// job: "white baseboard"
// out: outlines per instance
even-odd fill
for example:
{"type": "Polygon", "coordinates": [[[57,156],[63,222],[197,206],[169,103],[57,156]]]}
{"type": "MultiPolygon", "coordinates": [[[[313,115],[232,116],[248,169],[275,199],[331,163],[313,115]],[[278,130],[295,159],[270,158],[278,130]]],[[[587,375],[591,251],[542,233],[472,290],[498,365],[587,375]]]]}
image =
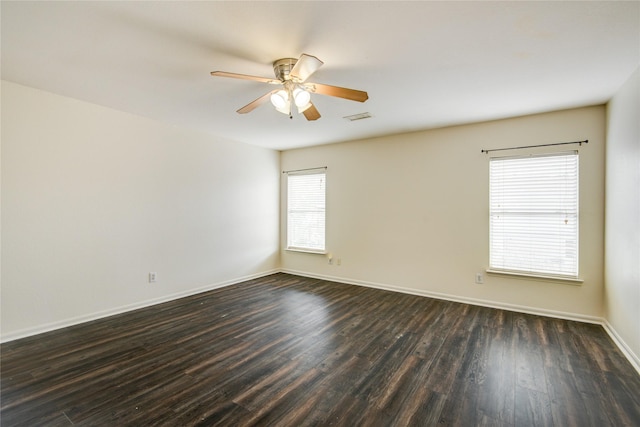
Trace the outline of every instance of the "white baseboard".
{"type": "Polygon", "coordinates": [[[385,284],[317,274],[287,269],[275,269],[268,271],[249,275],[157,298],[85,315],[67,319],[61,321],[24,329],[6,334],[0,337],[0,343],[7,342],[87,322],[170,301],[251,280],[280,272],[301,276],[390,291],[462,303],[523,313],[596,324],[600,324],[640,375],[640,359],[625,342],[606,319],[599,317],[557,311],[491,301],[401,287],[385,284]]]}
{"type": "Polygon", "coordinates": [[[603,319],[602,325],[605,330],[611,338],[621,351],[626,357],[640,375],[640,357],[634,353],[609,322],[605,319],[603,319]]]}
{"type": "Polygon", "coordinates": [[[147,307],[212,290],[228,286],[280,272],[279,268],[269,271],[253,274],[184,291],[167,295],[160,297],[110,309],[66,319],[59,321],[11,332],[0,337],[0,343],[3,343],[75,325],[147,307]]]}
{"type": "Polygon", "coordinates": [[[448,294],[421,290],[365,281],[351,279],[339,277],[311,274],[299,271],[283,269],[282,272],[291,274],[320,279],[390,291],[456,302],[523,313],[583,322],[590,323],[601,324],[603,319],[599,317],[544,309],[479,299],[463,297],[448,294]]]}
{"type": "Polygon", "coordinates": [[[285,269],[280,272],[296,275],[354,285],[409,294],[462,303],[523,313],[576,321],[601,325],[612,339],[617,346],[640,375],[640,359],[630,348],[619,335],[606,319],[600,317],[543,309],[538,308],[484,300],[472,298],[461,297],[453,295],[407,288],[384,284],[338,277],[314,274],[300,271],[285,269]]]}

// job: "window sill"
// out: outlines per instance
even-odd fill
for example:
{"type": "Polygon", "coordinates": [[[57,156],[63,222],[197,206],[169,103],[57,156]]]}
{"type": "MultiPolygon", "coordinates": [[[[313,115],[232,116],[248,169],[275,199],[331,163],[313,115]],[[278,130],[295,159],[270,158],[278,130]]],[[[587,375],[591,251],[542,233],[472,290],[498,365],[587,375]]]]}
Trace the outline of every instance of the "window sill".
{"type": "Polygon", "coordinates": [[[322,255],[326,255],[327,253],[326,251],[322,250],[307,249],[303,248],[287,247],[285,250],[289,252],[295,252],[313,254],[322,255]]]}
{"type": "Polygon", "coordinates": [[[512,276],[517,278],[538,280],[556,282],[561,282],[567,284],[579,286],[585,281],[580,278],[569,277],[565,276],[557,276],[540,274],[519,272],[504,270],[487,269],[486,271],[488,274],[497,275],[512,276]]]}

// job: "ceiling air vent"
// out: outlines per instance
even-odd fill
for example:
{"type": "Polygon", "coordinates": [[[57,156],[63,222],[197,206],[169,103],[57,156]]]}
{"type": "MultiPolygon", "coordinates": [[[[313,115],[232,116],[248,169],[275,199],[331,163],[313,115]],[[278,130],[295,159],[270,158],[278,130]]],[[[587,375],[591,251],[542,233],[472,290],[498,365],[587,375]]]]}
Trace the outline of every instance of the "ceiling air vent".
{"type": "Polygon", "coordinates": [[[350,121],[354,121],[371,118],[372,117],[370,113],[366,112],[358,114],[342,117],[350,121]]]}

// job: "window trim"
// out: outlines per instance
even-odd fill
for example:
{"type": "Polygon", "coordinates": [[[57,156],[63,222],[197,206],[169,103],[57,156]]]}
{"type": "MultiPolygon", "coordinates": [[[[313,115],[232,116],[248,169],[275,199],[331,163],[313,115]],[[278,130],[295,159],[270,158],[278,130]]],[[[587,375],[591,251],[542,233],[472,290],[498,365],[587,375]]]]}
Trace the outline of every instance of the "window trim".
{"type": "Polygon", "coordinates": [[[492,237],[491,228],[492,217],[493,213],[491,205],[491,172],[489,176],[489,236],[489,260],[488,267],[485,271],[489,274],[499,276],[508,276],[518,278],[557,282],[562,282],[573,285],[581,285],[584,281],[580,276],[580,219],[580,162],[578,149],[572,151],[565,151],[513,156],[499,156],[491,157],[489,161],[516,159],[537,158],[570,155],[575,155],[577,164],[576,179],[576,242],[575,248],[576,252],[576,274],[549,273],[542,271],[513,269],[496,267],[491,265],[493,241],[492,237]]]}
{"type": "Polygon", "coordinates": [[[327,255],[326,232],[327,229],[326,224],[326,184],[327,174],[326,167],[320,167],[284,172],[287,177],[285,189],[287,189],[285,204],[286,217],[285,232],[285,245],[284,250],[290,252],[304,253],[308,254],[323,255],[327,255]],[[324,225],[323,232],[324,246],[322,249],[297,246],[290,246],[289,243],[290,232],[289,228],[289,178],[292,176],[307,176],[309,175],[323,175],[325,180],[324,197],[324,225]]]}
{"type": "MultiPolygon", "coordinates": [[[[313,250],[304,248],[292,247],[287,247],[286,246],[285,251],[291,252],[302,253],[320,255],[324,255],[328,254],[328,252],[325,247],[325,250],[313,250]]],[[[326,243],[325,246],[326,248],[326,243]]]]}
{"type": "Polygon", "coordinates": [[[563,282],[572,285],[581,285],[585,280],[579,277],[559,275],[542,274],[538,274],[530,272],[515,271],[503,269],[488,268],[484,271],[489,274],[499,276],[507,276],[528,279],[537,279],[542,281],[563,282]]]}

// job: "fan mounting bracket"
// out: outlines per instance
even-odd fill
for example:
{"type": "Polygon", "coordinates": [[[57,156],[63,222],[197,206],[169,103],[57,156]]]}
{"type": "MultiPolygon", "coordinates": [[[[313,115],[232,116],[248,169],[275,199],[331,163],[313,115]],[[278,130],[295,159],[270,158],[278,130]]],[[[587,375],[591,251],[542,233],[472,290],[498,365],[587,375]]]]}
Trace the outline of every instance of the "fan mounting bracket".
{"type": "Polygon", "coordinates": [[[298,60],[294,58],[284,58],[277,60],[273,63],[273,67],[276,78],[283,82],[291,79],[289,75],[292,68],[294,67],[298,60]]]}

